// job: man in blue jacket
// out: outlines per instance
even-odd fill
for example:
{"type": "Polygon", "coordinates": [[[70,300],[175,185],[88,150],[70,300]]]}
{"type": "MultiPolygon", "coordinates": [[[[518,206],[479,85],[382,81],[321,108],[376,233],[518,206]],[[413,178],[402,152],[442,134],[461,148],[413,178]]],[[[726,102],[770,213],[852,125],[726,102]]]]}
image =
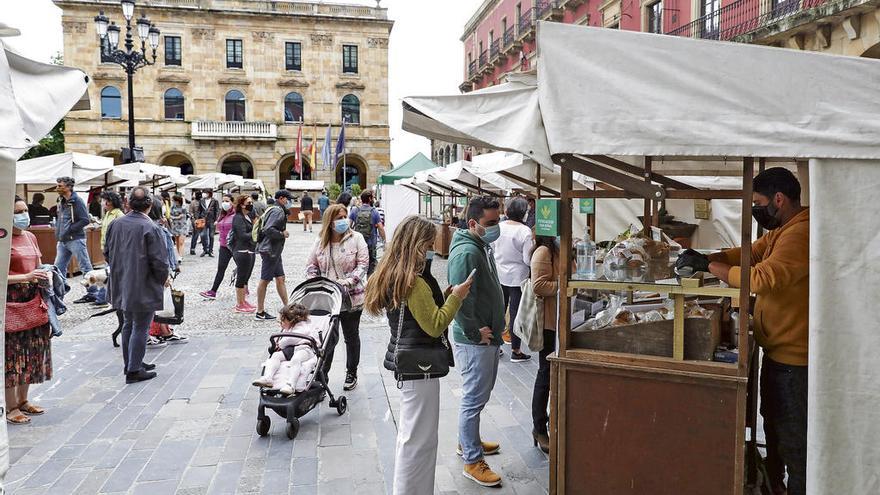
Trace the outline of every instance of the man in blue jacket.
{"type": "MultiPolygon", "coordinates": [[[[56,190],[60,197],[60,202],[57,209],[56,230],[57,252],[54,264],[62,274],[66,275],[71,257],[75,256],[78,262],[81,273],[84,275],[93,269],[87,249],[85,227],[90,223],[88,210],[84,201],[73,191],[75,180],[70,177],[59,177],[56,190]]],[[[88,303],[97,301],[96,295],[97,287],[93,285],[89,287],[86,295],[73,303],[88,303]]]]}
{"type": "Polygon", "coordinates": [[[483,486],[496,486],[501,484],[501,477],[492,471],[483,459],[485,455],[497,454],[501,449],[498,443],[482,441],[480,433],[480,414],[489,400],[496,381],[499,362],[499,350],[502,343],[501,333],[505,327],[503,294],[490,244],[500,236],[500,203],[491,197],[476,197],[470,201],[467,211],[467,230],[461,229],[456,232],[452,240],[448,265],[448,279],[450,286],[462,283],[475,271],[471,295],[463,303],[454,320],[453,330],[455,365],[462,375],[462,391],[459,422],[459,453],[464,461],[464,476],[483,486]]]}

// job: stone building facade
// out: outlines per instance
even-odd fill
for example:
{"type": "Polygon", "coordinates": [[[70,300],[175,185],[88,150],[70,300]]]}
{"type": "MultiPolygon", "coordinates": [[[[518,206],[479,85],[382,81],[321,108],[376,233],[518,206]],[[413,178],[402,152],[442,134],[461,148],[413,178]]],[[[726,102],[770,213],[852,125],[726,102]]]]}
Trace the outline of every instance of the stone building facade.
{"type": "MultiPolygon", "coordinates": [[[[315,138],[318,148],[315,173],[305,166],[302,178],[342,183],[343,167],[322,164],[321,151],[329,124],[334,148],[345,116],[347,179],[366,187],[391,166],[388,112],[388,41],[393,24],[384,8],[367,6],[266,0],[153,0],[136,4],[135,17],[145,15],[162,31],[155,65],[141,69],[134,75],[134,110],[137,145],[144,148],[145,162],[182,167],[184,173],[227,172],[262,179],[269,188],[283,186],[287,178],[301,178],[292,168],[298,132],[303,121],[303,149],[315,138]]],[[[126,24],[117,0],[53,0],[63,10],[64,64],[82,69],[93,79],[89,89],[92,111],[71,113],[66,119],[65,150],[119,157],[121,148],[127,147],[128,107],[125,73],[120,66],[103,62],[93,19],[100,9],[123,29],[119,45],[122,49],[126,24]]]]}

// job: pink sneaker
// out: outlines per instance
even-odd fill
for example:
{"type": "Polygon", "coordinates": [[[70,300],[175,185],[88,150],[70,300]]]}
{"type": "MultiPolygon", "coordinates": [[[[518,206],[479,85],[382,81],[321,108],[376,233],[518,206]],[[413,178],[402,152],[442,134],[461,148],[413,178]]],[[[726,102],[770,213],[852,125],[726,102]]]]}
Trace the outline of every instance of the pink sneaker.
{"type": "Polygon", "coordinates": [[[233,311],[236,313],[251,313],[255,312],[256,308],[245,305],[238,305],[234,307],[233,311]]]}
{"type": "Polygon", "coordinates": [[[251,308],[252,310],[256,311],[257,308],[254,305],[247,301],[245,301],[243,305],[245,307],[251,308]]]}
{"type": "Polygon", "coordinates": [[[215,300],[216,298],[216,292],[214,291],[209,290],[207,291],[201,292],[198,294],[206,300],[215,300]]]}

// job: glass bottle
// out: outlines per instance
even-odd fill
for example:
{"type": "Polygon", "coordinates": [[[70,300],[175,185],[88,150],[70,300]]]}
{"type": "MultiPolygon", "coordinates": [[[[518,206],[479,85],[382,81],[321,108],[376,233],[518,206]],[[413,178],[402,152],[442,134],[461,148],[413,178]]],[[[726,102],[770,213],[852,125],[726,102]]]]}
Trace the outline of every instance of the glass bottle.
{"type": "Polygon", "coordinates": [[[576,274],[578,279],[585,280],[589,280],[596,279],[596,244],[591,240],[589,227],[586,227],[584,238],[578,241],[576,245],[576,274]]]}

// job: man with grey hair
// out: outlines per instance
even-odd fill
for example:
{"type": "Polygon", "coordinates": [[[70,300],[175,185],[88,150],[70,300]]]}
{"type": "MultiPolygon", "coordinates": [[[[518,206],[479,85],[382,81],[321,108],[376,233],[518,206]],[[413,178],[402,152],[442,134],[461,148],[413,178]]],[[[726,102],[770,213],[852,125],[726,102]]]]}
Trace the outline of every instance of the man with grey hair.
{"type": "MultiPolygon", "coordinates": [[[[57,243],[55,265],[60,272],[66,276],[71,257],[75,256],[82,274],[84,275],[93,270],[87,248],[85,228],[90,222],[88,210],[84,201],[74,192],[75,180],[70,177],[61,177],[56,180],[56,191],[59,195],[60,201],[58,205],[55,230],[57,243]]],[[[73,302],[78,303],[96,302],[97,287],[93,285],[88,287],[87,294],[73,302]]]]}
{"type": "Polygon", "coordinates": [[[153,205],[153,200],[148,190],[140,186],[133,189],[129,197],[130,212],[109,225],[106,235],[104,254],[110,266],[109,296],[113,307],[123,313],[122,346],[126,383],[130,384],[154,378],[156,374],[153,370],[156,365],[143,363],[149,331],[155,312],[162,309],[164,288],[169,282],[169,261],[165,238],[160,227],[153,222],[148,215],[153,205]]]}

